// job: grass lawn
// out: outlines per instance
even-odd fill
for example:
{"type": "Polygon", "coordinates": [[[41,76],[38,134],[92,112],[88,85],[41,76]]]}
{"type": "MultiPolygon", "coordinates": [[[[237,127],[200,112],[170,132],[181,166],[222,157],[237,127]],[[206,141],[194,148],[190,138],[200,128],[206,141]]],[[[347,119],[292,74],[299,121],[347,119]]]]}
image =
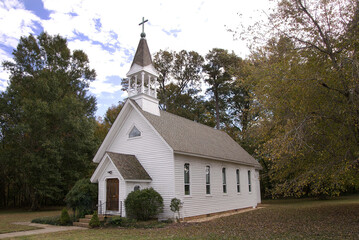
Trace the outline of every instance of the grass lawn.
{"type": "Polygon", "coordinates": [[[300,200],[276,200],[264,201],[265,208],[226,217],[216,219],[208,222],[198,223],[185,223],[168,225],[164,228],[148,229],[125,229],[115,228],[93,229],[86,231],[73,231],[58,233],[30,236],[22,239],[84,239],[88,240],[93,239],[134,239],[138,240],[143,239],[359,239],[359,195],[353,195],[348,197],[342,197],[337,199],[320,201],[308,199],[300,200]]]}
{"type": "Polygon", "coordinates": [[[29,230],[38,229],[35,227],[11,224],[14,222],[21,222],[30,221],[35,218],[47,216],[51,216],[60,215],[62,210],[40,211],[32,212],[28,211],[20,210],[1,210],[0,213],[0,234],[4,233],[29,230]]]}

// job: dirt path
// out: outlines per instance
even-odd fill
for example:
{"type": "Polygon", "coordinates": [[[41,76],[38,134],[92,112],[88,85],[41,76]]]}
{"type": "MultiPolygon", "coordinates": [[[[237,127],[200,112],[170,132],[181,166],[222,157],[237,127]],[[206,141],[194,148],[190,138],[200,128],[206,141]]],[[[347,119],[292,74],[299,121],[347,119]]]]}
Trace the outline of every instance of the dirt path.
{"type": "Polygon", "coordinates": [[[78,227],[72,226],[57,226],[44,224],[40,224],[27,222],[16,222],[12,224],[14,224],[25,225],[37,227],[42,229],[38,229],[26,231],[13,232],[9,233],[0,234],[0,239],[9,238],[15,237],[32,235],[48,233],[63,231],[78,230],[86,230],[87,228],[78,227]]]}

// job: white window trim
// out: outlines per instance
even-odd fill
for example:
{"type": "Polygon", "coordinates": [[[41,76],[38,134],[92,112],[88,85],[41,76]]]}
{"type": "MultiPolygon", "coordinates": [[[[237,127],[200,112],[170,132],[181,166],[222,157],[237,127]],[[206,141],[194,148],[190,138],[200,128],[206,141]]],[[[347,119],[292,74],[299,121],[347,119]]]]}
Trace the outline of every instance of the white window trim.
{"type": "Polygon", "coordinates": [[[227,168],[226,166],[222,166],[221,171],[222,187],[222,193],[224,196],[228,195],[228,188],[227,177],[228,173],[227,168]],[[225,170],[225,184],[223,182],[223,167],[225,170]],[[223,191],[223,186],[225,185],[226,187],[224,188],[226,188],[226,192],[223,191]]]}
{"type": "Polygon", "coordinates": [[[211,185],[212,185],[211,181],[211,177],[212,167],[210,164],[205,164],[205,194],[207,197],[211,197],[212,195],[212,189],[211,185]],[[207,166],[208,166],[210,170],[209,179],[210,180],[208,186],[209,184],[210,192],[209,194],[207,194],[207,189],[206,174],[206,170],[207,166]]]}
{"type": "Polygon", "coordinates": [[[191,180],[192,176],[191,175],[191,164],[189,162],[185,162],[183,165],[183,188],[184,192],[183,193],[184,197],[190,198],[191,196],[192,198],[191,180]],[[185,164],[188,164],[189,166],[189,183],[187,184],[185,183],[184,172],[184,168],[185,164]],[[190,194],[186,195],[185,190],[185,186],[188,185],[189,187],[189,193],[190,194]]]}
{"type": "Polygon", "coordinates": [[[239,196],[240,195],[242,191],[240,190],[242,190],[241,187],[241,178],[240,180],[241,173],[240,168],[236,168],[235,175],[236,173],[236,192],[239,196]],[[239,184],[237,181],[237,169],[238,171],[238,176],[239,184]],[[239,192],[238,189],[238,185],[239,187],[239,192]]]}
{"type": "Polygon", "coordinates": [[[250,170],[248,170],[247,173],[248,189],[249,194],[252,194],[253,190],[252,177],[252,171],[250,170]]]}
{"type": "Polygon", "coordinates": [[[129,129],[126,134],[127,138],[127,140],[132,140],[142,138],[143,134],[143,132],[137,127],[135,123],[133,123],[129,129]],[[133,137],[129,137],[130,132],[131,132],[134,127],[136,127],[139,132],[140,132],[140,136],[133,137]]]}

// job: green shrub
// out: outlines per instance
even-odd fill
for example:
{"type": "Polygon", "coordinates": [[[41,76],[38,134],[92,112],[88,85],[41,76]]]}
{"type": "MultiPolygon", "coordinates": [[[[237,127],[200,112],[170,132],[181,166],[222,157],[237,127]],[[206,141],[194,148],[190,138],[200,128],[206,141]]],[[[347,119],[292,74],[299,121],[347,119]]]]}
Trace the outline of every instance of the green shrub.
{"type": "Polygon", "coordinates": [[[72,221],[71,221],[70,217],[66,208],[63,208],[62,213],[61,211],[60,224],[61,226],[65,226],[72,225],[72,221]]]}
{"type": "Polygon", "coordinates": [[[75,214],[77,218],[81,218],[85,216],[87,214],[91,214],[96,206],[97,202],[98,194],[98,189],[97,184],[95,184],[91,183],[89,179],[85,178],[78,181],[76,183],[66,196],[65,201],[67,203],[68,207],[72,208],[72,209],[75,214]]]}
{"type": "Polygon", "coordinates": [[[180,202],[182,201],[176,198],[173,198],[171,201],[170,207],[171,211],[174,211],[172,212],[177,213],[176,219],[177,219],[178,222],[180,218],[180,210],[183,204],[184,203],[180,202]]]}
{"type": "Polygon", "coordinates": [[[118,216],[114,216],[109,219],[108,224],[114,226],[129,227],[133,227],[135,225],[136,221],[135,219],[131,219],[123,217],[118,216]]]}
{"type": "Polygon", "coordinates": [[[43,217],[34,219],[30,222],[35,223],[43,224],[56,225],[60,225],[60,216],[52,216],[50,217],[43,217]]]}
{"type": "Polygon", "coordinates": [[[89,223],[90,227],[93,228],[99,227],[100,225],[99,217],[98,216],[97,212],[96,210],[93,214],[93,215],[89,223]]]}
{"type": "Polygon", "coordinates": [[[159,193],[152,188],[148,188],[150,189],[145,189],[131,192],[127,197],[125,201],[125,206],[127,215],[132,218],[135,218],[139,220],[147,220],[152,218],[163,211],[163,199],[159,193]]]}

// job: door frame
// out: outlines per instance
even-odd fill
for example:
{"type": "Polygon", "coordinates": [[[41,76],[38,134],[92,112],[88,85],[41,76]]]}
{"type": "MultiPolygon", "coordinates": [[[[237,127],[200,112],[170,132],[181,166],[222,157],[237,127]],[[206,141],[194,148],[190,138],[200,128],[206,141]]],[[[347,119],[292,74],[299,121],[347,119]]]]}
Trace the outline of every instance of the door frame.
{"type": "Polygon", "coordinates": [[[120,178],[116,177],[106,177],[105,180],[105,189],[104,187],[105,192],[104,199],[105,197],[104,201],[106,202],[105,211],[107,211],[119,212],[121,207],[120,204],[121,200],[120,202],[120,178]],[[118,181],[118,209],[117,211],[115,210],[110,210],[108,209],[107,198],[107,193],[108,195],[107,188],[107,180],[110,179],[117,179],[118,181]]]}

